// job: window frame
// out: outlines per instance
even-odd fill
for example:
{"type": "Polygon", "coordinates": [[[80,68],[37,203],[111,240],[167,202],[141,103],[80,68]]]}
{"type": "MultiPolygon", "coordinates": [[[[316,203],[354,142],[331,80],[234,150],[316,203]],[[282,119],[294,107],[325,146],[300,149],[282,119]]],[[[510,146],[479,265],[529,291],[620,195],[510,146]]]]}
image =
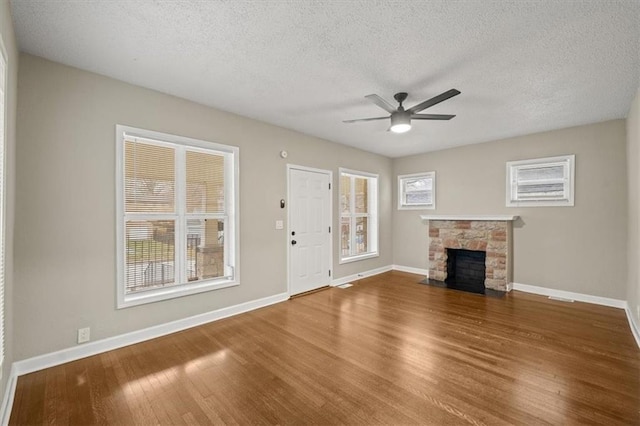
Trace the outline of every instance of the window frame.
{"type": "Polygon", "coordinates": [[[8,128],[8,107],[9,57],[6,50],[3,38],[0,35],[0,59],[3,68],[0,74],[2,77],[1,86],[2,118],[2,136],[0,150],[0,378],[2,375],[2,367],[4,366],[5,354],[5,328],[6,324],[5,317],[6,309],[5,311],[6,259],[6,218],[7,202],[6,198],[7,194],[7,138],[9,133],[8,128]]]}
{"type": "MultiPolygon", "coordinates": [[[[506,162],[506,207],[573,207],[575,194],[575,154],[568,155],[522,160],[512,161],[506,162]],[[564,177],[561,179],[555,179],[547,180],[546,183],[563,181],[563,188],[564,198],[553,200],[545,199],[536,199],[518,200],[516,195],[518,184],[521,183],[516,181],[517,171],[524,168],[529,168],[562,165],[564,168],[564,177]]],[[[543,179],[537,182],[545,182],[543,179]]]]}
{"type": "Polygon", "coordinates": [[[338,199],[338,224],[339,230],[338,234],[339,242],[339,264],[343,264],[372,258],[379,257],[379,174],[377,174],[344,168],[339,168],[338,179],[339,186],[338,191],[338,196],[340,199],[342,192],[342,179],[343,175],[349,175],[352,179],[359,178],[364,178],[368,180],[368,205],[367,207],[368,213],[355,213],[355,185],[351,184],[350,205],[350,212],[346,216],[342,211],[342,203],[338,199]],[[367,234],[369,246],[373,246],[371,251],[365,253],[353,255],[343,256],[341,244],[342,236],[342,217],[350,217],[350,248],[355,247],[356,231],[355,223],[357,218],[362,217],[369,217],[367,234]],[[373,192],[369,193],[372,181],[375,188],[373,192]],[[376,198],[372,200],[371,193],[376,198]]]}
{"type": "Polygon", "coordinates": [[[238,147],[121,125],[116,125],[116,219],[117,309],[181,297],[238,285],[240,281],[239,255],[240,251],[239,226],[239,151],[238,147]],[[231,276],[193,281],[180,282],[180,274],[176,273],[176,283],[165,287],[140,291],[136,293],[126,294],[126,240],[125,236],[127,219],[152,220],[175,220],[175,271],[183,271],[186,266],[186,244],[183,249],[180,244],[187,239],[187,220],[196,216],[220,216],[219,212],[200,215],[186,212],[186,198],[180,197],[186,194],[186,151],[224,155],[225,193],[225,211],[222,215],[225,219],[225,263],[229,265],[231,276]],[[125,140],[133,139],[159,146],[167,146],[175,149],[175,187],[174,191],[175,209],[174,213],[125,213],[125,185],[124,170],[125,140]],[[178,256],[184,253],[184,258],[178,256]]]}
{"type": "Polygon", "coordinates": [[[436,171],[430,171],[426,172],[398,175],[398,210],[436,210],[436,171]],[[407,204],[403,202],[405,198],[405,188],[403,182],[405,180],[416,178],[430,178],[432,182],[431,197],[433,203],[427,204],[407,204]]]}

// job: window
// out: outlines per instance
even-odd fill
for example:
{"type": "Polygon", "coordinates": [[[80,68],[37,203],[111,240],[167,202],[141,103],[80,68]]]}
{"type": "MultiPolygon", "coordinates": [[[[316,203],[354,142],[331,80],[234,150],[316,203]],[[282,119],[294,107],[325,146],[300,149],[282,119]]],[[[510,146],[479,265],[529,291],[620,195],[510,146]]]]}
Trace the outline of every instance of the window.
{"type": "Polygon", "coordinates": [[[117,178],[118,294],[118,308],[183,296],[238,284],[238,148],[166,134],[117,125],[117,178]]]}
{"type": "Polygon", "coordinates": [[[5,329],[4,313],[5,263],[5,240],[6,236],[5,232],[6,186],[5,172],[7,123],[6,117],[7,113],[6,108],[7,95],[6,90],[7,86],[8,72],[6,53],[2,40],[0,38],[0,377],[2,372],[1,368],[4,362],[5,348],[4,327],[5,329]]]}
{"type": "Polygon", "coordinates": [[[435,172],[422,173],[403,175],[398,175],[398,209],[435,209],[435,172]]]}
{"type": "Polygon", "coordinates": [[[507,207],[542,206],[574,206],[575,155],[507,162],[507,194],[506,203],[507,207]]]}
{"type": "Polygon", "coordinates": [[[378,256],[378,219],[377,215],[378,193],[377,189],[378,179],[377,175],[361,172],[347,170],[340,168],[340,254],[340,263],[344,263],[363,259],[378,256]]]}

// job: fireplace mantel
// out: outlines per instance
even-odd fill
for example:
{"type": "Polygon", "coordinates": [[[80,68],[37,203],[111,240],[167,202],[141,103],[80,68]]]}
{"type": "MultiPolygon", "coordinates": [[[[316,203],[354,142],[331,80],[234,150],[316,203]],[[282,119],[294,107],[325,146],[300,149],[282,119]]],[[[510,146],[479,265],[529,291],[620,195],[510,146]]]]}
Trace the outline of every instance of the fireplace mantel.
{"type": "Polygon", "coordinates": [[[513,221],[517,220],[520,216],[510,215],[421,215],[421,220],[438,220],[479,221],[513,221]]]}

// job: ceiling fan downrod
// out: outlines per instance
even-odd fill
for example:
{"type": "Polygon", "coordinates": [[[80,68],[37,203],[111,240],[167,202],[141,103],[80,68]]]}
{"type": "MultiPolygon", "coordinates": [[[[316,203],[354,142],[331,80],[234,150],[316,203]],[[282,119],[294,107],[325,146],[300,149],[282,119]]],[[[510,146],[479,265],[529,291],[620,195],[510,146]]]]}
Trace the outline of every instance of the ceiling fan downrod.
{"type": "Polygon", "coordinates": [[[408,95],[408,93],[404,92],[399,92],[394,95],[394,99],[399,103],[399,110],[404,110],[402,103],[405,101],[408,95]]]}

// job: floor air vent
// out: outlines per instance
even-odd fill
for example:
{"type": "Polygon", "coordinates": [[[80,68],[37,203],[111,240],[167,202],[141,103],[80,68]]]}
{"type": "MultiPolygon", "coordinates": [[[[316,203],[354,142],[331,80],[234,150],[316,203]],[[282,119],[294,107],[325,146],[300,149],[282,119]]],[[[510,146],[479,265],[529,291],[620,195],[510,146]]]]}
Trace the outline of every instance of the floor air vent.
{"type": "Polygon", "coordinates": [[[554,296],[548,296],[548,299],[557,301],[573,303],[575,301],[572,299],[565,298],[554,296]]]}

